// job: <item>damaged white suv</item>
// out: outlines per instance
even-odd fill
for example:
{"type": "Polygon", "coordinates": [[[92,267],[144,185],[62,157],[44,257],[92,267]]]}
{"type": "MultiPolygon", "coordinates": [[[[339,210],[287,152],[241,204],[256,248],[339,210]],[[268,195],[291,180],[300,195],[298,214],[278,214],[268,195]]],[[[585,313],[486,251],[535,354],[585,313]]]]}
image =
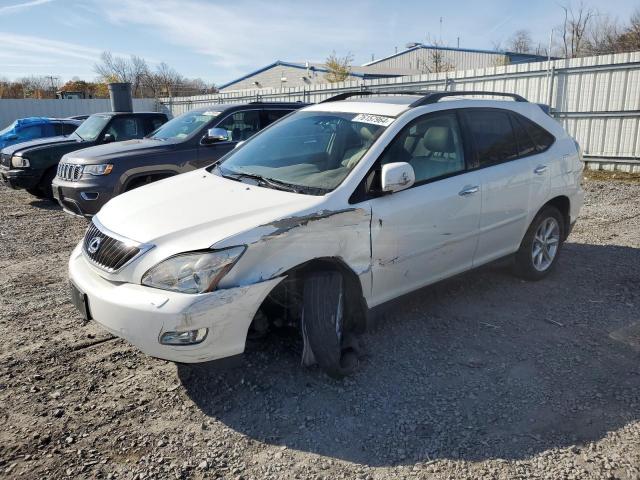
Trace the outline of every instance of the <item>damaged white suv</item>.
{"type": "MultiPolygon", "coordinates": [[[[541,107],[516,95],[485,92],[394,92],[390,96],[354,91],[299,110],[252,137],[213,166],[160,181],[114,198],[98,213],[68,262],[73,299],[83,314],[153,356],[184,363],[211,361],[243,353],[249,329],[264,333],[273,324],[299,326],[304,341],[303,364],[317,363],[329,374],[340,378],[357,365],[357,334],[364,330],[374,308],[413,290],[508,255],[513,255],[517,274],[531,280],[541,279],[554,268],[561,248],[584,202],[580,182],[583,167],[576,142],[541,107]],[[467,99],[469,94],[510,97],[506,100],[467,99]]],[[[212,132],[224,142],[224,132],[212,132]]]]}

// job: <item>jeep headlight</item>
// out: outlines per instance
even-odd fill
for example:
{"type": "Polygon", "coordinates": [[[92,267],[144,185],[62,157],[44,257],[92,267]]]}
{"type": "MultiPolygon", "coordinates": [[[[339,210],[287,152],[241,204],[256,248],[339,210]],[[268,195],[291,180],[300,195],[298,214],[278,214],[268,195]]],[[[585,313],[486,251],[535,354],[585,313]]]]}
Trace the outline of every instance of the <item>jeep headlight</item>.
{"type": "Polygon", "coordinates": [[[83,172],[91,175],[98,176],[107,175],[111,173],[113,169],[113,164],[100,164],[98,165],[85,165],[83,171],[83,172]]]}
{"type": "Polygon", "coordinates": [[[145,273],[142,278],[142,284],[150,287],[179,292],[195,294],[213,291],[224,276],[233,266],[245,250],[246,246],[238,246],[222,250],[210,251],[190,252],[176,255],[160,262],[145,273]]]}
{"type": "Polygon", "coordinates": [[[14,168],[28,168],[30,167],[30,163],[28,159],[24,157],[18,156],[12,156],[11,161],[11,166],[14,168]]]}

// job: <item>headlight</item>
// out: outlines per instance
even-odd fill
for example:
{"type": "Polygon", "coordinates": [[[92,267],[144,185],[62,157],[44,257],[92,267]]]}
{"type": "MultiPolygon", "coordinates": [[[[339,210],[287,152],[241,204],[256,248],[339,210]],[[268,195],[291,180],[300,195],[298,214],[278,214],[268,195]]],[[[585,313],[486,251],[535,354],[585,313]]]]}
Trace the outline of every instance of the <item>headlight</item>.
{"type": "Polygon", "coordinates": [[[146,272],[142,278],[142,284],[151,287],[167,290],[193,294],[213,291],[224,276],[231,268],[244,252],[246,246],[239,246],[217,251],[192,252],[176,255],[161,262],[146,272]]]}
{"type": "Polygon", "coordinates": [[[99,165],[85,165],[83,172],[92,175],[96,176],[107,175],[111,173],[113,169],[113,164],[101,164],[99,165]]]}
{"type": "Polygon", "coordinates": [[[12,156],[11,161],[11,163],[12,167],[17,168],[28,168],[30,167],[30,163],[28,159],[20,156],[12,156]]]}

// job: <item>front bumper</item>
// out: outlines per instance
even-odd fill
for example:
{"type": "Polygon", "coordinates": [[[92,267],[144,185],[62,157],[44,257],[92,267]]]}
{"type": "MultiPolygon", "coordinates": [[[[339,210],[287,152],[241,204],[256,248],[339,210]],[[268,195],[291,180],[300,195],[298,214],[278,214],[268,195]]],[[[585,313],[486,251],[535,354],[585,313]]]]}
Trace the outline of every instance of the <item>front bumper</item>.
{"type": "Polygon", "coordinates": [[[93,266],[86,263],[79,244],[72,254],[69,263],[69,276],[74,285],[86,295],[89,314],[109,332],[128,341],[148,355],[180,363],[199,363],[237,355],[244,351],[247,332],[256,312],[267,295],[283,278],[277,278],[246,286],[214,291],[206,294],[194,295],[160,290],[136,284],[110,282],[99,275],[93,266]],[[159,339],[163,332],[193,330],[208,327],[208,335],[201,344],[186,346],[172,346],[160,344],[159,339]]]}
{"type": "Polygon", "coordinates": [[[0,181],[12,189],[27,189],[35,188],[39,183],[41,176],[41,172],[35,172],[31,170],[11,169],[4,166],[0,166],[0,181]]]}
{"type": "Polygon", "coordinates": [[[93,183],[64,181],[57,176],[52,183],[52,190],[54,198],[67,213],[88,217],[95,215],[113,196],[113,189],[109,186],[105,186],[93,183]]]}

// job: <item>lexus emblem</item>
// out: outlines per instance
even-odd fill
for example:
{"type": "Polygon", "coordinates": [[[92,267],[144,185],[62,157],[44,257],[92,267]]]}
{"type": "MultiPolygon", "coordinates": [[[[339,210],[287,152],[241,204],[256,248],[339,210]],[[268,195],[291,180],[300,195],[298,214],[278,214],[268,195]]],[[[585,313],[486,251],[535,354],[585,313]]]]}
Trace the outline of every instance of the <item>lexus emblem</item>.
{"type": "Polygon", "coordinates": [[[95,237],[89,242],[88,247],[88,251],[90,254],[94,254],[99,250],[102,240],[100,237],[95,237]]]}

